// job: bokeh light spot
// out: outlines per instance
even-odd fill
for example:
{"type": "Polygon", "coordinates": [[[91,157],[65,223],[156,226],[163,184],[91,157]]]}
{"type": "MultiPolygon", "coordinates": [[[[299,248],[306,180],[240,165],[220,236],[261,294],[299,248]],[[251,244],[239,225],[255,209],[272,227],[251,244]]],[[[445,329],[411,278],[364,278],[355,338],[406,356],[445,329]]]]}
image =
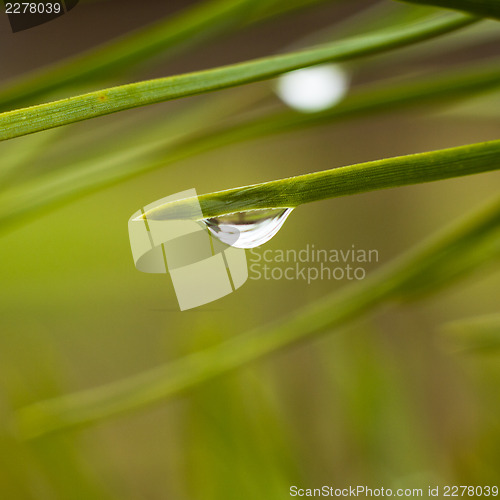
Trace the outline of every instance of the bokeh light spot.
{"type": "Polygon", "coordinates": [[[324,64],[287,73],[278,78],[277,93],[281,100],[294,109],[304,112],[317,112],[332,107],[343,99],[347,92],[349,87],[349,77],[346,71],[342,67],[332,64],[324,64]]]}

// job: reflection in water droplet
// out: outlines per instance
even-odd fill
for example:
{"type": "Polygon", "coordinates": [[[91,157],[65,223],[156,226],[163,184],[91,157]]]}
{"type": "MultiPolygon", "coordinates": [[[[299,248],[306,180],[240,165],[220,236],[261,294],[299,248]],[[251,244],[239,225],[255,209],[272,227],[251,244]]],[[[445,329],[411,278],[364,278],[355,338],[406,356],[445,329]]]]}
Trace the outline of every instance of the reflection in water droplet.
{"type": "Polygon", "coordinates": [[[278,232],[293,209],[291,208],[276,208],[268,209],[254,210],[223,215],[217,217],[204,219],[205,223],[212,234],[224,243],[239,248],[253,248],[261,245],[267,242],[278,232]]]}

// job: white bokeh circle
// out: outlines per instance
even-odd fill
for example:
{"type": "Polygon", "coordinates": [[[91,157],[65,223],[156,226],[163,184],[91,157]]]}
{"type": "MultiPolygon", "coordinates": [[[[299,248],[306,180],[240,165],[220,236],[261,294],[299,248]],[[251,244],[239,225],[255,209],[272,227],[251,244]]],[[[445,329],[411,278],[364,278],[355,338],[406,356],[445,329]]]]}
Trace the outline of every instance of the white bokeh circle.
{"type": "Polygon", "coordinates": [[[333,64],[324,64],[290,72],[283,75],[278,79],[276,91],[281,100],[293,109],[304,112],[316,112],[327,109],[333,106],[343,99],[347,92],[349,87],[349,77],[346,71],[341,66],[333,64]]]}

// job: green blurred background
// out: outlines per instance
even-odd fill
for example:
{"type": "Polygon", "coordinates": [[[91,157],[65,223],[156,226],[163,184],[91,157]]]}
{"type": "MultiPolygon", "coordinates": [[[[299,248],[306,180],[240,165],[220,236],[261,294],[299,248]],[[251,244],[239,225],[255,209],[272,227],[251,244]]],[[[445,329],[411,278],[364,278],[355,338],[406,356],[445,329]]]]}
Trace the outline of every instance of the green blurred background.
{"type": "MultiPolygon", "coordinates": [[[[249,281],[235,293],[203,307],[180,313],[169,276],[140,274],[133,266],[126,221],[138,208],[167,195],[193,187],[202,193],[376,159],[498,139],[498,92],[463,104],[388,113],[238,144],[190,158],[66,203],[1,234],[0,267],[0,499],[285,499],[291,485],[310,487],[359,485],[412,488],[449,484],[496,484],[500,483],[499,356],[494,353],[455,353],[442,338],[443,326],[451,321],[499,312],[500,278],[498,262],[444,290],[413,303],[389,305],[335,333],[297,347],[203,385],[179,399],[77,431],[70,431],[27,442],[18,439],[12,426],[14,410],[33,402],[105,384],[149,369],[281,317],[347,283],[331,281],[249,281]]],[[[377,248],[382,265],[499,192],[500,175],[494,173],[319,202],[298,208],[266,249],[300,249],[308,244],[327,249],[377,248]]],[[[54,22],[12,35],[5,17],[0,18],[0,78],[6,80],[76,53],[189,6],[187,2],[148,3],[104,1],[84,3],[54,22]]],[[[340,22],[377,2],[324,2],[184,50],[167,61],[159,58],[126,77],[106,80],[100,86],[211,67],[278,52],[307,35],[340,22]]],[[[120,131],[137,129],[155,120],[174,126],[178,112],[213,100],[239,99],[241,88],[99,118],[61,129],[18,175],[17,183],[50,170],[54,157],[69,165],[81,151],[105,151],[108,141],[115,149],[127,145],[120,131]]],[[[406,49],[350,67],[353,87],[375,80],[408,78],[453,64],[460,65],[499,53],[500,29],[491,21],[474,28],[466,47],[450,43],[435,54],[432,40],[420,49],[406,49]]],[[[36,135],[1,144],[0,159],[29,145],[36,135]]],[[[265,93],[273,81],[252,85],[252,90],[265,93]]],[[[283,106],[272,94],[264,100],[267,107],[283,106]]]]}

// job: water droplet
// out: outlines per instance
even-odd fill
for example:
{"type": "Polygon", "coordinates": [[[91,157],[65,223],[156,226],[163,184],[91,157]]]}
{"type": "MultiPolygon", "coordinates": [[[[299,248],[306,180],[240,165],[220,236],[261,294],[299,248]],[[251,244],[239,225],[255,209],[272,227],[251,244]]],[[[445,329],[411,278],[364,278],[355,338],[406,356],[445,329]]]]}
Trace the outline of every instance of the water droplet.
{"type": "Polygon", "coordinates": [[[203,220],[212,234],[225,244],[240,248],[253,248],[261,245],[267,242],[278,232],[293,209],[291,208],[275,208],[267,209],[253,210],[228,214],[203,220]]]}

